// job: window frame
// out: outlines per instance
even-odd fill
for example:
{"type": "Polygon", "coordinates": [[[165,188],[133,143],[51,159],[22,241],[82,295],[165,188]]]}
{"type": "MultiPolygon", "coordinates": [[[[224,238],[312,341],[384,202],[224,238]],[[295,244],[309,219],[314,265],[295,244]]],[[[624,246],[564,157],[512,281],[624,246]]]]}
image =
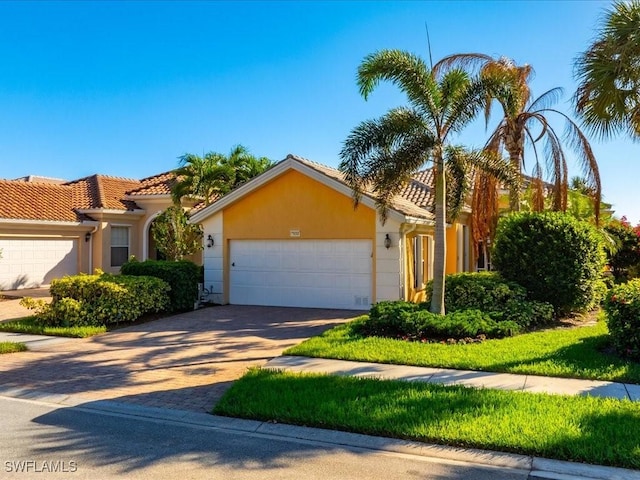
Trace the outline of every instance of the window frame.
{"type": "Polygon", "coordinates": [[[113,268],[118,268],[122,266],[128,259],[130,255],[131,243],[131,225],[112,224],[110,227],[110,266],[113,268]],[[114,229],[126,229],[126,238],[127,244],[125,245],[114,244],[114,229]],[[122,263],[118,264],[114,264],[114,248],[123,249],[121,248],[126,248],[126,254],[122,263]]]}

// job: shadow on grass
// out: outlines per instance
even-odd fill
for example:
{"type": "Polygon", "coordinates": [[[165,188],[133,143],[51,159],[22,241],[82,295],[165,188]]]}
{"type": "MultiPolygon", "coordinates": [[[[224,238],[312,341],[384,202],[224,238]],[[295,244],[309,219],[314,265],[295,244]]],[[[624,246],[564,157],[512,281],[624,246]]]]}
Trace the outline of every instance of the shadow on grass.
{"type": "Polygon", "coordinates": [[[215,413],[246,418],[328,428],[375,435],[540,456],[544,457],[631,468],[640,468],[640,439],[636,434],[640,418],[640,405],[634,402],[586,397],[575,397],[475,389],[394,381],[384,381],[316,375],[294,375],[255,369],[234,385],[217,405],[215,413]]]}

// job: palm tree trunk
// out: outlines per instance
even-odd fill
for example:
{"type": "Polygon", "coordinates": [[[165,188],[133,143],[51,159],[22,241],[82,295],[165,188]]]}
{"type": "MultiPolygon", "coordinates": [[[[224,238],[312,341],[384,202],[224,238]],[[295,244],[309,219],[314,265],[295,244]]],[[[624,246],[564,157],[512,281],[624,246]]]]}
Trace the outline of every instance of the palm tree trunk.
{"type": "Polygon", "coordinates": [[[443,154],[442,149],[438,148],[434,151],[435,187],[435,216],[434,249],[434,267],[433,290],[430,307],[430,312],[445,315],[444,293],[445,281],[446,249],[446,180],[444,168],[443,154]]]}
{"type": "MultiPolygon", "coordinates": [[[[521,160],[522,156],[522,143],[518,137],[514,135],[507,135],[505,139],[505,146],[509,156],[510,163],[515,172],[520,172],[521,172],[522,164],[521,160]]],[[[509,207],[512,212],[516,212],[520,211],[521,185],[521,175],[518,173],[512,185],[509,190],[509,207]]]]}

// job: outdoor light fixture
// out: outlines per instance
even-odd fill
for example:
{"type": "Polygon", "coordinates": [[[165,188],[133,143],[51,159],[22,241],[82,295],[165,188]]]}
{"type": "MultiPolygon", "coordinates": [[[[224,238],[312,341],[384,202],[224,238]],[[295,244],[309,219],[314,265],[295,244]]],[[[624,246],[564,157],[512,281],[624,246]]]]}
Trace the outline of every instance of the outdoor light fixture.
{"type": "Polygon", "coordinates": [[[85,235],[85,242],[89,242],[91,238],[91,233],[89,232],[88,231],[85,235]]]}
{"type": "Polygon", "coordinates": [[[207,244],[206,242],[207,248],[210,248],[214,246],[214,240],[212,236],[213,235],[208,235],[207,240],[207,244]]]}
{"type": "Polygon", "coordinates": [[[392,243],[388,233],[387,233],[384,240],[384,245],[386,249],[388,249],[390,248],[392,243]]]}

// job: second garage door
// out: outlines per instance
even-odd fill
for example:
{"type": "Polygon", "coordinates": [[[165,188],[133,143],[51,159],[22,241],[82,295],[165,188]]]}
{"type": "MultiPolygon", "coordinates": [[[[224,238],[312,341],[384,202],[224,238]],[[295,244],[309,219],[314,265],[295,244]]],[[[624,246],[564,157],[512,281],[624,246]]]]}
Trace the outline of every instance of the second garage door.
{"type": "Polygon", "coordinates": [[[2,250],[2,258],[0,262],[0,290],[10,290],[20,288],[37,287],[50,284],[52,279],[78,273],[78,249],[77,240],[73,239],[0,239],[0,250],[2,250]]]}
{"type": "Polygon", "coordinates": [[[364,310],[370,307],[372,284],[372,243],[368,240],[231,240],[230,245],[230,304],[350,309],[364,310]]]}

